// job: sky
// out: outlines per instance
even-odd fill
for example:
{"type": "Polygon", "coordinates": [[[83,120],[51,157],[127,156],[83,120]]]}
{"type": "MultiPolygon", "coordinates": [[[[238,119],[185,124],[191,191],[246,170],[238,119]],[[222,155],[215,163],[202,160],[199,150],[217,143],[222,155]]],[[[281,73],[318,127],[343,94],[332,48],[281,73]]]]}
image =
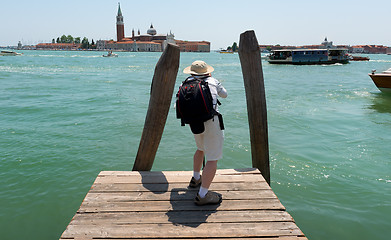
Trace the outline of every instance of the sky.
{"type": "Polygon", "coordinates": [[[33,45],[44,42],[49,42],[63,35],[71,35],[75,37],[87,37],[90,41],[116,39],[116,18],[118,7],[120,1],[125,27],[125,36],[131,36],[132,29],[139,30],[144,35],[152,23],[158,34],[174,33],[176,39],[182,40],[207,41],[211,42],[211,49],[227,48],[235,42],[239,43],[240,34],[248,30],[254,30],[260,45],[307,45],[320,44],[326,37],[336,45],[357,45],[366,44],[391,46],[391,32],[389,32],[389,17],[391,6],[391,0],[330,0],[326,1],[308,0],[244,0],[240,1],[226,0],[193,1],[181,0],[151,0],[147,1],[115,0],[71,0],[63,1],[35,0],[5,0],[0,3],[1,8],[0,21],[0,46],[16,46],[20,40],[23,45],[33,45]]]}

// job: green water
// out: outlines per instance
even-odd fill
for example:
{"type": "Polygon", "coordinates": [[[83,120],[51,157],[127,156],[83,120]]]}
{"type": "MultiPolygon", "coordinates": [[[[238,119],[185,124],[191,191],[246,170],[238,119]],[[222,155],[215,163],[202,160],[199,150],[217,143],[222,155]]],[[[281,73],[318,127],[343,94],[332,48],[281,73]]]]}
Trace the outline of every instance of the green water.
{"type": "MultiPolygon", "coordinates": [[[[23,56],[0,57],[0,239],[37,239],[41,240],[58,239],[74,215],[99,172],[103,170],[131,170],[136,155],[148,105],[150,85],[160,53],[120,53],[118,58],[103,58],[99,52],[63,52],[25,51],[23,56]]],[[[370,55],[371,62],[352,62],[346,65],[314,66],[296,66],[263,64],[267,99],[272,188],[304,233],[310,239],[388,239],[391,234],[391,151],[390,147],[391,131],[391,96],[379,92],[367,74],[373,69],[384,70],[391,67],[391,55],[370,55]]],[[[201,53],[181,53],[177,87],[186,76],[181,71],[193,61],[199,59],[205,60],[215,68],[214,77],[221,79],[229,94],[220,109],[224,116],[226,128],[223,159],[219,163],[219,168],[243,168],[251,166],[250,146],[244,88],[238,54],[201,53]]],[[[180,123],[175,117],[174,109],[170,109],[166,126],[154,165],[153,170],[191,170],[192,157],[194,149],[193,139],[188,128],[180,127],[180,123]]]]}

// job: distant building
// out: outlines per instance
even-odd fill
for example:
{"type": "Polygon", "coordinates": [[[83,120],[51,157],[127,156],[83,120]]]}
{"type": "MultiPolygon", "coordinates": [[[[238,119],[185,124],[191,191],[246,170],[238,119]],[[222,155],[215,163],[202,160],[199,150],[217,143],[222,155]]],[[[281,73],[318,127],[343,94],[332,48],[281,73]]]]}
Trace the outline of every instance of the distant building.
{"type": "Polygon", "coordinates": [[[76,50],[80,49],[81,45],[82,44],[68,43],[40,43],[36,45],[36,49],[39,50],[76,50]]]}
{"type": "Polygon", "coordinates": [[[259,46],[261,51],[266,52],[274,50],[291,49],[325,49],[344,48],[349,50],[347,51],[351,51],[352,49],[352,47],[345,45],[333,45],[333,43],[332,41],[328,41],[327,38],[327,36],[321,44],[313,45],[294,46],[290,46],[270,45],[261,45],[259,46]]]}
{"type": "Polygon", "coordinates": [[[116,19],[117,41],[109,40],[97,40],[96,45],[98,50],[110,50],[139,52],[160,52],[164,50],[168,43],[176,44],[180,47],[180,51],[187,52],[210,52],[210,42],[204,41],[192,41],[174,40],[174,34],[170,33],[171,34],[158,34],[152,23],[147,31],[147,34],[141,34],[139,29],[137,36],[133,28],[131,37],[125,37],[124,22],[122,12],[119,3],[116,19]]]}
{"type": "Polygon", "coordinates": [[[118,3],[118,11],[116,19],[117,19],[116,25],[117,29],[117,41],[120,42],[125,38],[124,25],[124,23],[122,13],[120,6],[120,3],[118,3]]]}
{"type": "Polygon", "coordinates": [[[352,46],[351,49],[352,49],[351,52],[354,53],[364,53],[364,47],[360,45],[356,46],[352,46]]]}
{"type": "Polygon", "coordinates": [[[321,44],[324,48],[330,49],[328,48],[333,48],[333,42],[332,41],[328,41],[327,38],[326,36],[324,40],[321,44]]]}
{"type": "Polygon", "coordinates": [[[360,53],[377,54],[386,54],[387,52],[388,47],[387,46],[379,45],[359,45],[355,46],[352,46],[353,49],[356,49],[360,51],[360,53]]]}
{"type": "Polygon", "coordinates": [[[205,41],[197,42],[193,41],[189,41],[175,40],[175,42],[179,47],[181,52],[210,52],[210,42],[205,41]]]}

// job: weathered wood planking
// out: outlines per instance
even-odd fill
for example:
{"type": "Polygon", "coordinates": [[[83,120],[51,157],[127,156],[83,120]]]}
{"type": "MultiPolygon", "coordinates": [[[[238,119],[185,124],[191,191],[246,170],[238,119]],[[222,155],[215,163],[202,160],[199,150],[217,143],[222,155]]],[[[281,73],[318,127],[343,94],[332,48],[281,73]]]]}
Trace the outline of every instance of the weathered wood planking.
{"type": "Polygon", "coordinates": [[[193,172],[187,171],[140,172],[130,171],[101,171],[76,214],[62,235],[61,239],[151,239],[197,239],[201,238],[214,239],[249,239],[259,238],[266,239],[305,240],[306,238],[257,169],[244,169],[238,170],[227,169],[218,171],[211,187],[211,191],[217,191],[223,194],[223,202],[219,205],[197,206],[192,202],[198,190],[186,188],[193,172]]]}

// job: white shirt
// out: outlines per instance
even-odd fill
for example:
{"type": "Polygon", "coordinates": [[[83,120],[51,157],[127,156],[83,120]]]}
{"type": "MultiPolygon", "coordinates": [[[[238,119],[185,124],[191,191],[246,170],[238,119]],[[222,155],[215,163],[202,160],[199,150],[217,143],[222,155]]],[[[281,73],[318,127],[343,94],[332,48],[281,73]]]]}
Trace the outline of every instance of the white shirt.
{"type": "MultiPolygon", "coordinates": [[[[227,92],[226,90],[220,82],[216,79],[212,77],[208,77],[204,79],[207,82],[210,89],[213,100],[213,104],[216,111],[218,111],[217,98],[218,96],[224,98],[228,97],[227,96],[227,92]]],[[[196,78],[199,76],[193,76],[196,78]]],[[[205,76],[200,76],[203,77],[205,76]]]]}

